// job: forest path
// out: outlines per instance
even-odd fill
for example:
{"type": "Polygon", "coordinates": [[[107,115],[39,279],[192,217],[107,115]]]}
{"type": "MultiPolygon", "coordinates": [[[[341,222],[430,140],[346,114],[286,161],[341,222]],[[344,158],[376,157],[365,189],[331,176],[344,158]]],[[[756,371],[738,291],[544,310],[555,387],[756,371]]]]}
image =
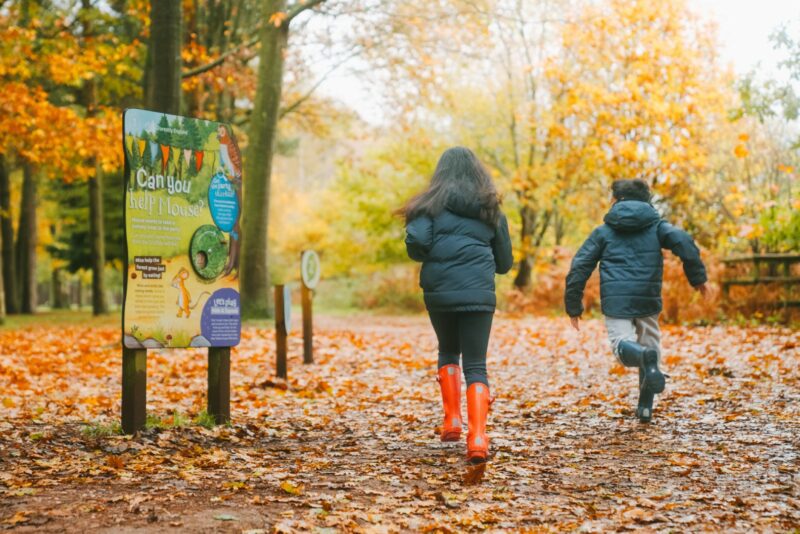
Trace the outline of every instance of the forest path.
{"type": "Polygon", "coordinates": [[[0,527],[21,531],[98,531],[289,532],[531,530],[788,530],[800,524],[800,332],[772,327],[668,327],[664,329],[665,366],[670,378],[651,425],[638,424],[633,415],[636,374],[620,367],[609,352],[601,321],[587,321],[579,334],[569,329],[565,319],[496,317],[488,365],[495,401],[488,426],[494,455],[480,485],[465,485],[464,443],[440,444],[435,433],[440,420],[440,400],[435,378],[435,339],[425,317],[322,317],[317,321],[315,365],[303,366],[299,333],[290,338],[289,383],[274,381],[274,335],[271,329],[248,327],[232,357],[232,426],[207,429],[172,413],[197,414],[205,405],[205,356],[193,350],[151,352],[148,361],[148,409],[162,424],[132,437],[104,434],[119,414],[120,366],[117,329],[76,326],[0,330],[0,527]]]}

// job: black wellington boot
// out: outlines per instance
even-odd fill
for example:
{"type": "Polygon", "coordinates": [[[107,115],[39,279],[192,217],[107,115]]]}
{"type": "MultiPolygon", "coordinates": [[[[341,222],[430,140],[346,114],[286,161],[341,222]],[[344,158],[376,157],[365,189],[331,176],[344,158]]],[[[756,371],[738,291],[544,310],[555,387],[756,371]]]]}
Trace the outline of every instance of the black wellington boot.
{"type": "Polygon", "coordinates": [[[643,390],[641,386],[644,375],[644,371],[641,367],[639,370],[639,379],[640,389],[636,412],[636,415],[641,423],[649,423],[652,417],[654,397],[654,393],[643,390]]]}
{"type": "Polygon", "coordinates": [[[655,349],[643,347],[637,343],[629,341],[621,341],[618,350],[622,363],[628,367],[639,367],[640,385],[640,394],[637,409],[637,415],[642,422],[649,422],[652,415],[652,407],[654,395],[663,392],[665,385],[665,378],[658,367],[658,354],[655,349]]]}

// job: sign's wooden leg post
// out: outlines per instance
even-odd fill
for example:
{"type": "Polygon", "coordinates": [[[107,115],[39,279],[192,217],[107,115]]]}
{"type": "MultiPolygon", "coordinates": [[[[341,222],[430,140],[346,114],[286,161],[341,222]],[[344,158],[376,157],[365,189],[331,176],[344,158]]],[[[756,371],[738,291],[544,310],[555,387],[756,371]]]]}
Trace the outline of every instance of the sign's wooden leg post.
{"type": "Polygon", "coordinates": [[[313,335],[312,302],[312,290],[305,286],[305,284],[301,284],[302,308],[304,353],[304,364],[310,364],[314,362],[313,355],[313,335]]]}
{"type": "Polygon", "coordinates": [[[208,349],[208,390],[207,413],[214,417],[216,424],[225,424],[230,422],[230,347],[212,347],[208,349]]]}
{"type": "Polygon", "coordinates": [[[132,434],[144,428],[146,421],[146,383],[147,349],[131,349],[123,347],[122,384],[122,429],[127,434],[132,434]]]}
{"type": "Polygon", "coordinates": [[[276,375],[278,378],[287,379],[288,375],[287,370],[287,333],[284,303],[284,285],[275,285],[275,315],[276,319],[275,323],[276,333],[276,375]]]}

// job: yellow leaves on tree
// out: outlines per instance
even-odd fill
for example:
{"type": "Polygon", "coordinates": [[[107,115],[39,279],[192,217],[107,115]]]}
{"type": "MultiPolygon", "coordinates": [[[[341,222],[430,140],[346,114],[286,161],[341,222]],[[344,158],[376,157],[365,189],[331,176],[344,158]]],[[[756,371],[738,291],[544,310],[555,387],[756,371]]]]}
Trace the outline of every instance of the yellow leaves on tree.
{"type": "Polygon", "coordinates": [[[649,181],[673,206],[685,201],[691,185],[707,171],[708,139],[714,125],[724,121],[726,99],[724,78],[716,63],[713,31],[692,14],[684,0],[609,0],[602,3],[583,6],[579,17],[562,27],[561,38],[563,50],[548,61],[546,71],[554,102],[555,117],[568,131],[569,145],[563,159],[580,163],[567,169],[572,173],[588,173],[587,179],[641,178],[649,181]]]}

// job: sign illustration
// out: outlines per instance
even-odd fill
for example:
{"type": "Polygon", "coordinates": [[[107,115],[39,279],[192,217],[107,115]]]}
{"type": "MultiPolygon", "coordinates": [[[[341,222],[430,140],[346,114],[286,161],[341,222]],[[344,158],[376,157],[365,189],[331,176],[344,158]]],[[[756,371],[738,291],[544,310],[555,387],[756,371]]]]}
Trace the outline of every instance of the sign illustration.
{"type": "Polygon", "coordinates": [[[240,220],[242,201],[242,158],[231,127],[226,124],[136,109],[127,109],[123,121],[123,141],[125,156],[125,228],[127,252],[127,272],[123,310],[123,341],[126,348],[230,347],[239,344],[241,326],[239,283],[240,220]]]}

